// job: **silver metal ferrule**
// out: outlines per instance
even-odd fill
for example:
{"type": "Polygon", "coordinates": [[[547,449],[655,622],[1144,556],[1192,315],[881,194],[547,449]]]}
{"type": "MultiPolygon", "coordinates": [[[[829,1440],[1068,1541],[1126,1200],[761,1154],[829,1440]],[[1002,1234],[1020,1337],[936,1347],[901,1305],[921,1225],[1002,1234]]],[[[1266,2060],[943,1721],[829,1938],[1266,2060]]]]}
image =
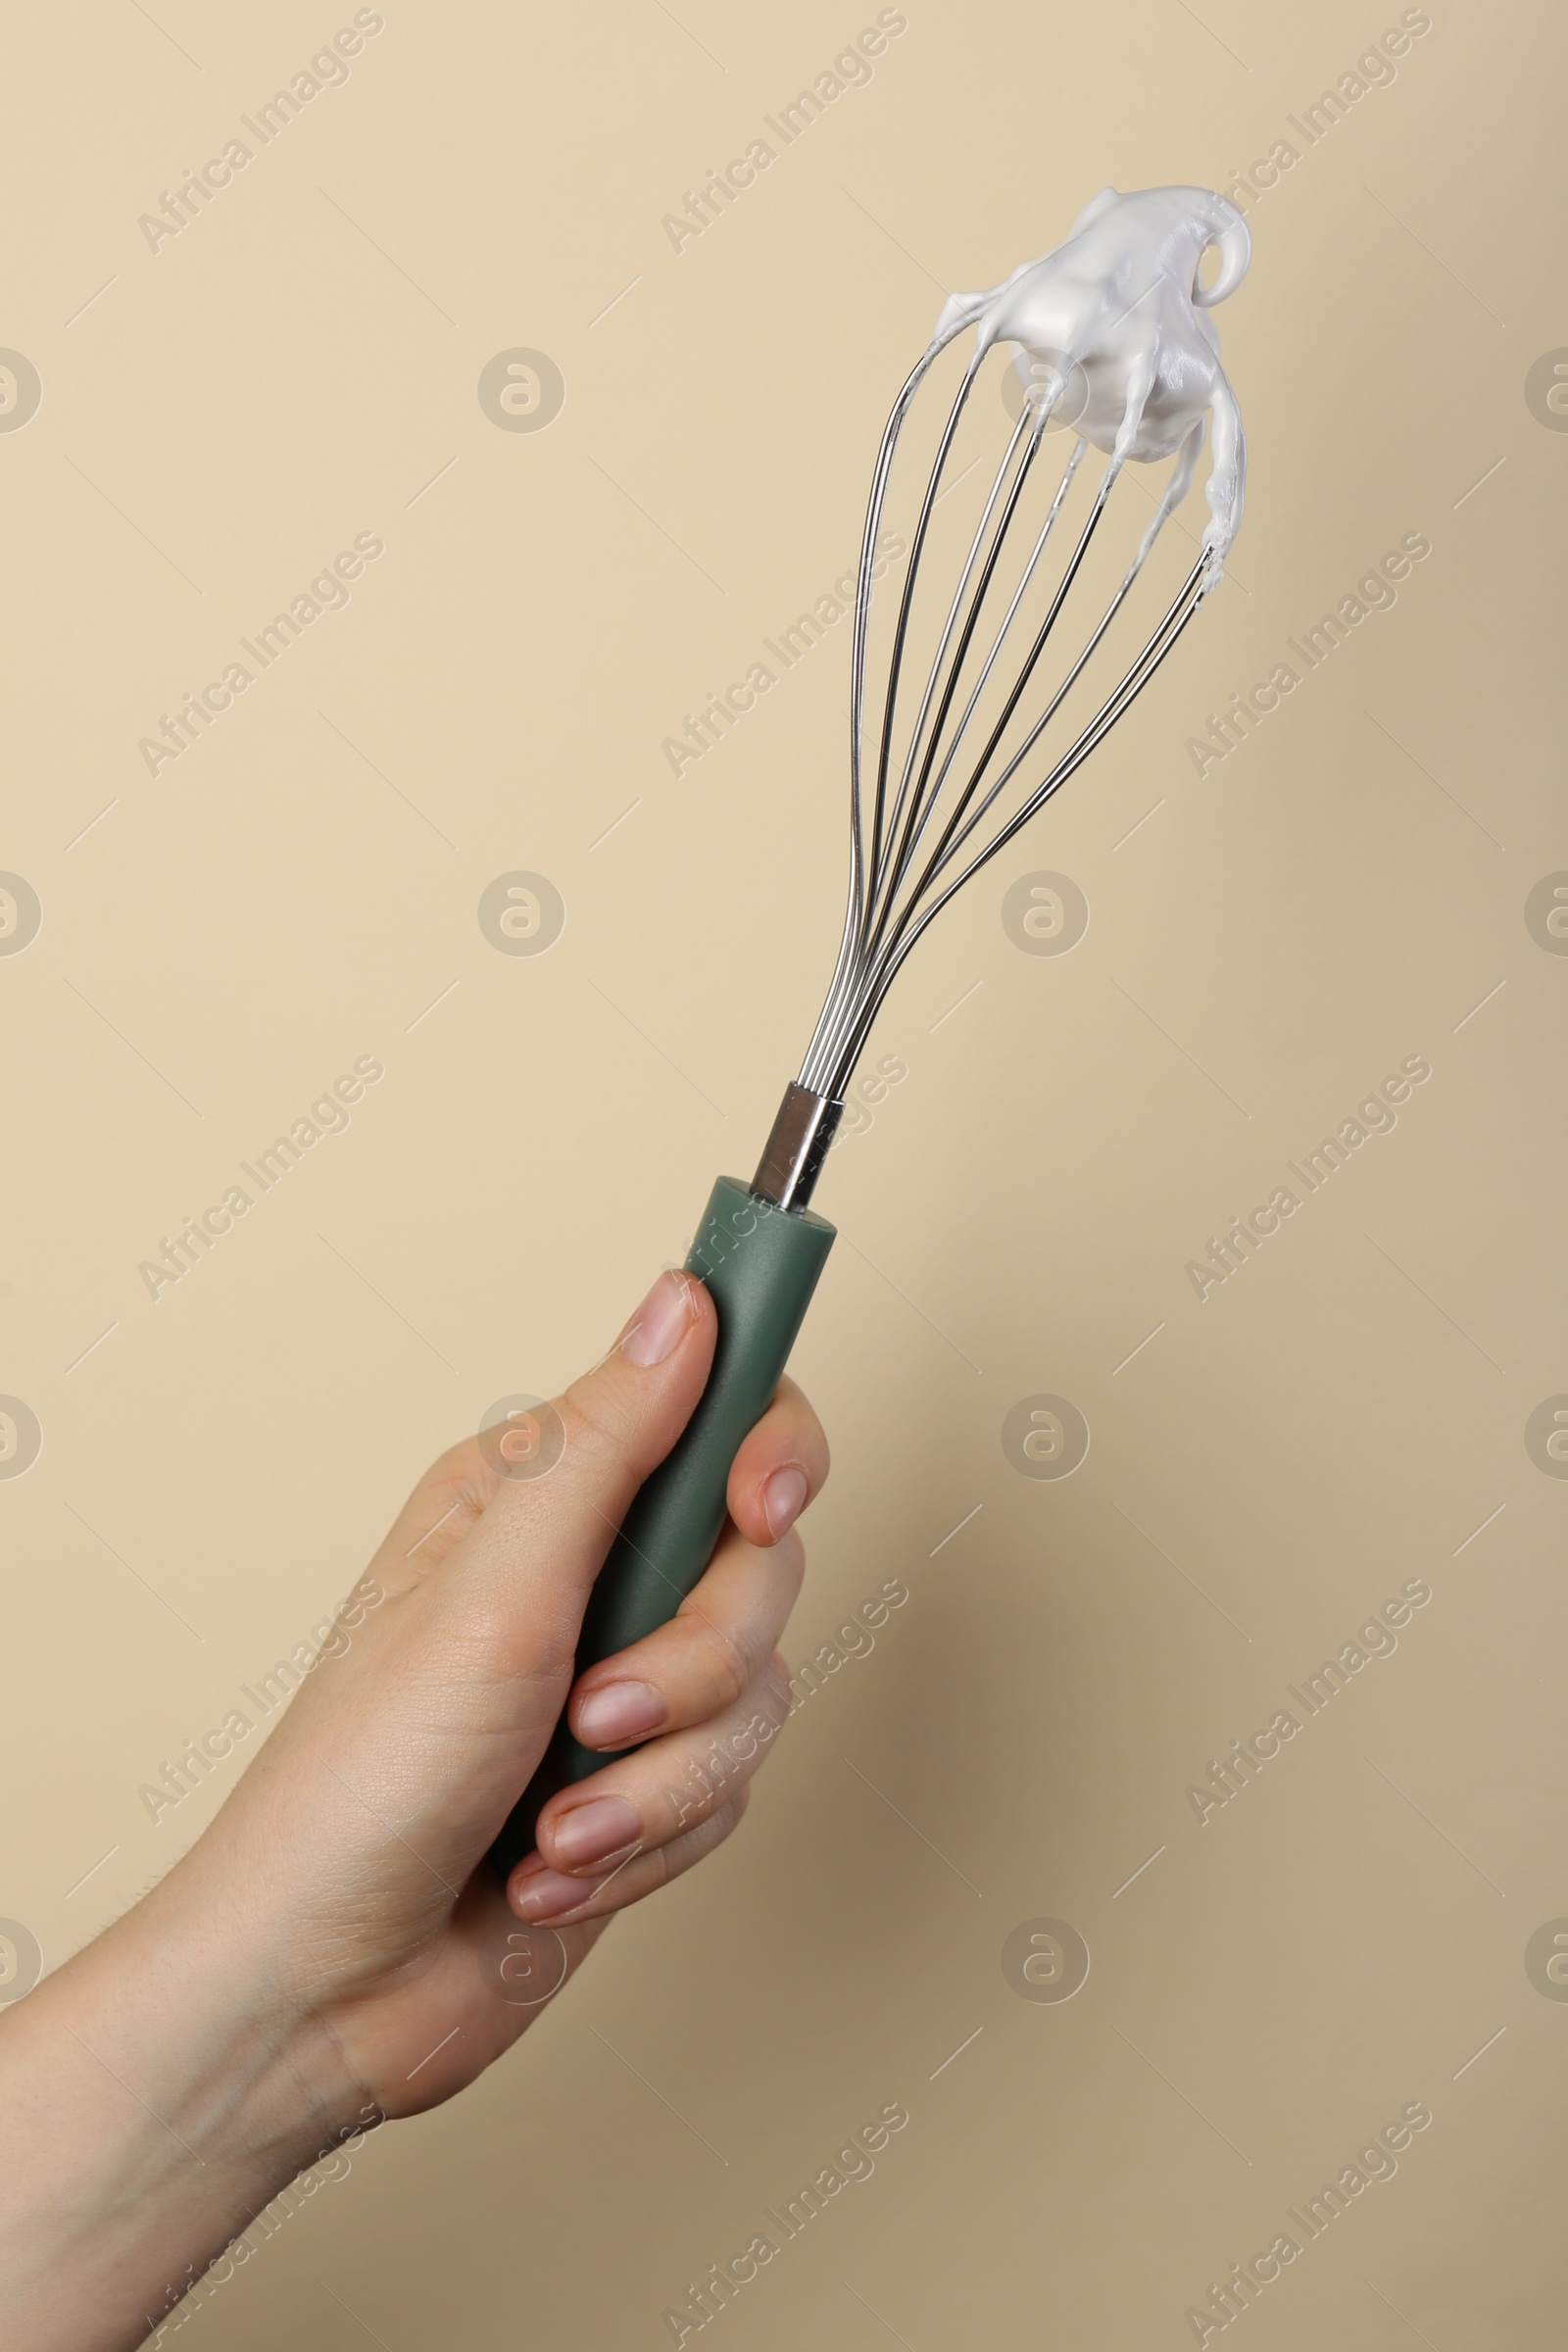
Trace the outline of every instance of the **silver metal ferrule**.
{"type": "Polygon", "coordinates": [[[751,1187],[754,1192],[787,1210],[802,1210],[808,1204],[842,1114],[842,1102],[819,1095],[794,1081],[788,1086],[751,1187]]]}

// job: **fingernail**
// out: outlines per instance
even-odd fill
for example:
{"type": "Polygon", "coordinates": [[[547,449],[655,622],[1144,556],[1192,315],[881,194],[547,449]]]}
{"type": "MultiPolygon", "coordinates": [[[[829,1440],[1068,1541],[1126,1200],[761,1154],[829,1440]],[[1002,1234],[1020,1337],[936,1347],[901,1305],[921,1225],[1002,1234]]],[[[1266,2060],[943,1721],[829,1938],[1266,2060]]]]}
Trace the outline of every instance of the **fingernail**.
{"type": "Polygon", "coordinates": [[[604,1686],[583,1698],[576,1711],[576,1735],[584,1744],[594,1747],[621,1746],[661,1726],[667,1712],[662,1696],[645,1682],[623,1681],[604,1686]]]}
{"type": "Polygon", "coordinates": [[[762,1496],[765,1519],[772,1539],[776,1543],[797,1518],[807,1499],[808,1482],[804,1473],[799,1467],[791,1465],[774,1472],[765,1484],[762,1496]]]}
{"type": "Polygon", "coordinates": [[[639,1368],[650,1368],[665,1360],[681,1339],[691,1319],[690,1281],[683,1273],[668,1270],[658,1278],[620,1342],[621,1352],[639,1368]]]}
{"type": "Polygon", "coordinates": [[[609,1795],[573,1808],[554,1824],[551,1838],[553,1849],[569,1870],[577,1871],[599,1862],[636,1841],[641,1832],[641,1819],[627,1801],[609,1795]]]}
{"type": "Polygon", "coordinates": [[[531,1877],[517,1889],[514,1900],[515,1909],[524,1919],[535,1923],[560,1916],[590,1899],[594,1889],[592,1886],[546,1868],[531,1877]]]}

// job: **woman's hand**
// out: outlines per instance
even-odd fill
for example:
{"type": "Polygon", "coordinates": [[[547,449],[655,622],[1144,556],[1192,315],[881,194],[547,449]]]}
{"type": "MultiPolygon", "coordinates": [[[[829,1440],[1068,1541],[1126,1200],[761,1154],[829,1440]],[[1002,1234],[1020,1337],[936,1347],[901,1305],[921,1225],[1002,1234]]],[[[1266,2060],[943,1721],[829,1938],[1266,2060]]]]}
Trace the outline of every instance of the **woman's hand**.
{"type": "Polygon", "coordinates": [[[442,1457],[419,1484],[320,1646],[316,1666],[211,1827],[149,1897],[11,2012],[0,2030],[0,2100],[22,2116],[6,2216],[0,2223],[0,2313],[37,2349],[133,2346],[167,2307],[168,2283],[224,2244],[281,2183],[366,2123],[424,2110],[465,2086],[514,2040],[589,1950],[612,1914],[678,1875],[721,1841],[744,1812],[751,1776],[788,1713],[788,1673],[775,1647],[801,1581],[804,1556],[793,1524],[828,1469],[821,1427],[788,1380],[739,1452],[728,1483],[729,1521],[704,1577],[670,1624],[572,1683],[575,1640],[593,1580],[635,1490],[674,1444],[705,1384],[716,1331],[710,1294],[683,1274],[665,1273],[604,1360],[553,1402],[564,1447],[545,1476],[512,1476],[503,1446],[470,1439],[442,1457]],[[636,1748],[552,1798],[539,1819],[538,1847],[502,1885],[485,1854],[540,1759],[568,1693],[571,1730],[591,1749],[636,1748]]]}
{"type": "Polygon", "coordinates": [[[826,1446],[812,1412],[788,1382],[739,1453],[727,1488],[731,1521],[704,1577],[669,1625],[572,1683],[574,1643],[592,1582],[634,1492],[678,1437],[706,1380],[715,1332],[711,1298],[699,1283],[664,1274],[609,1355],[556,1402],[565,1446],[547,1476],[509,1478],[503,1449],[468,1440],[435,1465],[406,1505],[368,1572],[385,1593],[342,1657],[321,1662],[224,1812],[230,1839],[284,1843],[290,1866],[287,1947],[274,1953],[301,2000],[330,2032],[348,2073],[392,2116],[419,2111],[458,2090],[515,2038],[537,2008],[516,1998],[560,1984],[590,1948],[606,1917],[683,1871],[725,1838],[745,1807],[749,1778],[788,1710],[788,1671],[773,1653],[804,1573],[794,1519],[826,1475],[826,1446]],[[481,1861],[545,1747],[569,1691],[570,1728],[591,1748],[648,1743],[553,1797],[539,1818],[539,1853],[516,1866],[506,1890],[481,1861]]]}

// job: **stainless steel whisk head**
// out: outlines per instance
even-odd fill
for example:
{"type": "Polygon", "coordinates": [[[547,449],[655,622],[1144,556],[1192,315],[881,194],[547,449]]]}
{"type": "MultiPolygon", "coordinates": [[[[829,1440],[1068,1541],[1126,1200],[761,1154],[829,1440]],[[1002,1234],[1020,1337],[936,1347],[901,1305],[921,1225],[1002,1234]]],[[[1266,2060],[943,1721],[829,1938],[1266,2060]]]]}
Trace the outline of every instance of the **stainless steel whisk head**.
{"type": "Polygon", "coordinates": [[[1217,361],[1217,337],[1203,312],[1238,283],[1250,255],[1247,226],[1229,201],[1199,189],[1158,189],[1125,197],[1107,189],[1084,212],[1068,243],[986,293],[954,297],[895,402],[877,454],[858,574],[852,653],[850,881],[844,928],[832,979],[798,1079],[789,1087],[752,1188],[783,1207],[804,1208],[831,1142],[848,1086],[885,994],[919,937],[963,884],[994,858],[1087,759],[1159,667],[1220,572],[1241,513],[1245,451],[1235,398],[1217,361]],[[910,658],[919,578],[938,503],[973,466],[944,483],[986,357],[1004,342],[1018,345],[1019,413],[935,630],[935,652],[921,683],[910,658]],[[971,323],[980,330],[941,432],[915,521],[893,631],[885,690],[867,717],[867,662],[873,575],[895,458],[913,405],[942,353],[971,323]],[[1061,714],[1127,600],[1166,521],[1189,490],[1211,418],[1210,519],[1196,559],[1126,669],[1061,714]],[[1174,458],[1175,464],[1129,566],[1114,577],[1085,642],[1062,660],[1047,657],[1075,585],[1091,571],[1091,552],[1114,485],[1130,459],[1174,458]],[[1071,520],[1073,486],[1092,444],[1106,455],[1085,517],[1071,520]],[[1040,497],[1038,460],[1050,432],[1072,426],[1065,465],[1040,497]],[[1207,247],[1219,248],[1219,272],[1205,288],[1199,270],[1207,247]]]}

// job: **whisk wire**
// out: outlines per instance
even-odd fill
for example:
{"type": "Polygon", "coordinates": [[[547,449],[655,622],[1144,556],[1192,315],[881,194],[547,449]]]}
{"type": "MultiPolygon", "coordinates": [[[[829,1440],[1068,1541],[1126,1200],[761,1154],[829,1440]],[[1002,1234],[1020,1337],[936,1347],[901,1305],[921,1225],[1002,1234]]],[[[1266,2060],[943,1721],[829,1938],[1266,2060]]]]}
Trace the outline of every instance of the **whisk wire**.
{"type": "MultiPolygon", "coordinates": [[[[896,709],[916,582],[943,471],[980,365],[978,353],[967,365],[949,413],[915,524],[894,632],[877,761],[867,868],[869,888],[862,906],[862,916],[875,891],[884,835],[887,790],[896,709]]],[[[906,414],[906,404],[891,416],[885,443],[891,457],[906,414]]],[[[865,624],[858,593],[855,625],[863,634],[865,624]]],[[[878,486],[885,496],[886,478],[878,486]]],[[[892,822],[897,822],[897,805],[892,822]]]]}
{"type": "MultiPolygon", "coordinates": [[[[1018,675],[966,786],[957,798],[934,858],[914,893],[915,901],[933,872],[947,861],[948,847],[1016,710],[1083,562],[1105,506],[1118,467],[1113,460],[1102,477],[1089,516],[1018,675]]],[[[1107,614],[1056,694],[958,837],[959,841],[975,828],[1031,749],[1100,639],[1111,615],[1107,614]]],[[[1078,443],[1063,471],[1063,493],[1079,464],[1083,444],[1078,443]]]]}
{"type": "Polygon", "coordinates": [[[858,572],[852,658],[851,757],[851,881],[837,962],[797,1084],[819,1097],[841,1098],[888,988],[920,935],[956,893],[1005,846],[1093,751],[1164,660],[1218,571],[1206,543],[1172,602],[1129,667],[1062,755],[987,840],[978,838],[1110,629],[1170,514],[1190,487],[1203,434],[1200,424],[1186,437],[1136,554],[1090,635],[999,768],[995,765],[1089,554],[1125,459],[1119,447],[1108,457],[1084,520],[1018,669],[958,790],[951,791],[955,769],[1061,514],[1088,444],[1075,434],[1050,506],[987,649],[976,655],[977,633],[1048,425],[1063,394],[1069,371],[1062,368],[1036,398],[1026,399],[986,496],[944,618],[890,793],[920,565],[946,470],[985,354],[977,351],[966,365],[946,417],[917,514],[893,629],[886,687],[876,721],[875,783],[864,791],[865,682],[873,570],[885,505],[903,431],[916,394],[941,353],[963,326],[960,320],[930,346],[903,385],[887,420],[873,475],[858,572]],[[940,827],[922,861],[916,856],[941,812],[940,827]],[[979,665],[960,702],[974,656],[979,665]]]}
{"type": "Polygon", "coordinates": [[[927,906],[909,908],[904,925],[875,963],[861,966],[849,995],[826,1029],[827,1050],[803,1068],[799,1084],[837,1099],[849,1081],[885,995],[923,931],[963,885],[1005,846],[1093,751],[1160,665],[1200,602],[1211,566],[1206,556],[1200,556],[1182,589],[1134,664],[1077,739],[1025,803],[927,906]]]}
{"type": "Polygon", "coordinates": [[[868,621],[876,548],[897,441],[910,403],[939,356],[962,329],[957,323],[934,340],[907,376],[895,401],[878,449],[862,535],[852,632],[851,725],[851,871],[844,925],[833,974],[802,1069],[812,1066],[833,1020],[864,922],[870,860],[865,842],[861,748],[868,621]]]}
{"type": "MultiPolygon", "coordinates": [[[[891,856],[884,899],[890,901],[907,861],[909,830],[917,818],[951,703],[988,587],[1040,440],[1038,431],[1032,433],[1007,494],[951,665],[911,798],[910,784],[954,632],[1004,487],[1029,424],[1027,411],[1019,418],[1004,454],[956,583],[909,738],[904,767],[886,833],[891,856]],[[909,802],[902,843],[894,849],[907,798],[909,802]]],[[[945,452],[931,475],[932,509],[939,498],[945,452]]],[[[894,694],[890,691],[884,737],[892,735],[894,694]]],[[[959,398],[965,398],[974,370],[968,370],[959,398]]]]}
{"type": "MultiPolygon", "coordinates": [[[[1083,454],[1084,444],[1076,439],[1050,510],[978,677],[944,757],[943,763],[909,843],[909,857],[917,846],[941,799],[949,773],[1035,573],[1083,454]]],[[[908,858],[902,859],[898,878],[902,880],[908,858]]]]}

